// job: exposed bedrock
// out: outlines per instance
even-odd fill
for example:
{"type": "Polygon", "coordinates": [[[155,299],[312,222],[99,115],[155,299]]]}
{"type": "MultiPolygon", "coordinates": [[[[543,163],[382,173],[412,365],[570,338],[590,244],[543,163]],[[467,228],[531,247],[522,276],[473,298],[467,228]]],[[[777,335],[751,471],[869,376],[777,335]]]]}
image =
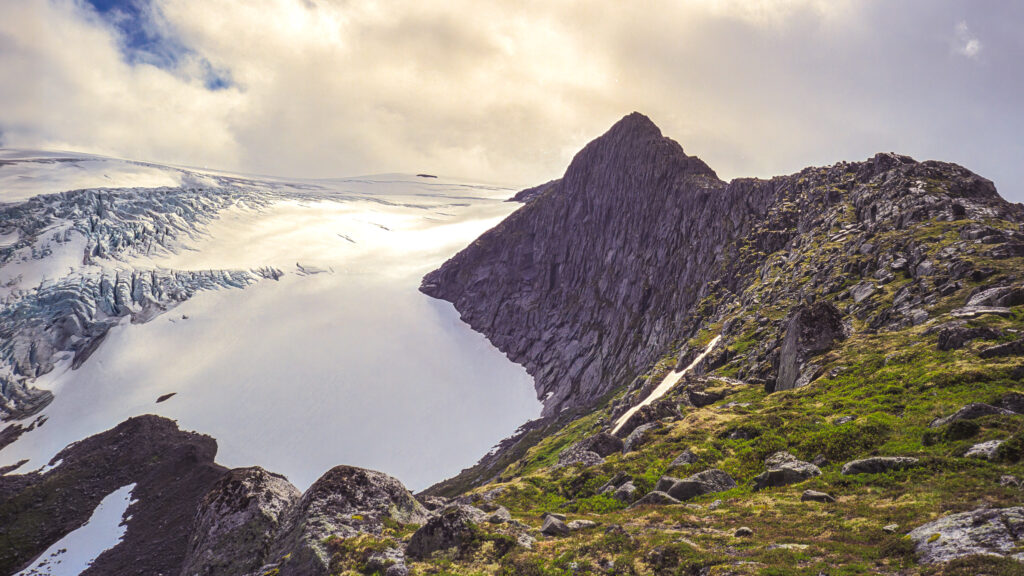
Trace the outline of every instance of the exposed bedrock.
{"type": "MultiPolygon", "coordinates": [[[[928,318],[929,295],[923,280],[945,274],[950,280],[983,272],[956,266],[955,252],[929,259],[921,248],[908,243],[898,253],[878,253],[867,239],[875,232],[899,229],[927,220],[995,217],[1021,221],[1021,208],[1000,198],[991,182],[955,165],[882,153],[863,163],[841,163],[768,180],[744,178],[725,183],[702,160],[688,155],[643,115],[633,112],[577,154],[562,178],[524,192],[525,205],[422,280],[422,292],[454,303],[464,320],[532,374],[547,417],[569,408],[589,408],[611,389],[626,385],[696,332],[701,322],[720,305],[736,301],[753,282],[771,276],[767,256],[782,253],[797,263],[811,249],[812,233],[841,229],[830,241],[840,244],[839,251],[862,255],[854,269],[848,257],[836,257],[816,271],[809,284],[776,283],[768,297],[799,303],[801,294],[822,293],[832,299],[840,297],[847,277],[864,277],[864,283],[848,290],[854,312],[867,316],[872,329],[914,324],[928,318]],[[895,271],[911,274],[916,282],[898,294],[890,308],[876,310],[874,278],[889,278],[895,271]]],[[[770,386],[779,377],[778,350],[784,327],[765,318],[745,376],[770,386]]],[[[822,347],[813,345],[795,352],[784,365],[784,388],[814,377],[803,364],[822,347]]],[[[711,368],[728,360],[729,349],[720,346],[704,363],[711,368]]],[[[997,239],[1002,250],[1021,242],[1013,233],[1000,232],[997,239]]],[[[823,341],[841,336],[830,317],[823,341]]],[[[683,347],[679,366],[696,351],[683,347]]],[[[743,302],[753,315],[759,302],[743,302]]]]}

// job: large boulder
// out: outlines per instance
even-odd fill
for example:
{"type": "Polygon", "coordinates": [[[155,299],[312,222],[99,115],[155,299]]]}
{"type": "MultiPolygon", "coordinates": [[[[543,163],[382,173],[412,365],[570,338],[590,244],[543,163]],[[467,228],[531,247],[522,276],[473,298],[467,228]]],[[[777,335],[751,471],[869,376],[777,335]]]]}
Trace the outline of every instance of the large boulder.
{"type": "Polygon", "coordinates": [[[280,567],[280,576],[328,574],[329,558],[324,542],[329,537],[351,538],[360,534],[381,534],[386,518],[403,524],[427,522],[430,514],[397,479],[380,472],[349,466],[337,466],[326,473],[309,488],[298,503],[286,530],[274,548],[273,558],[288,558],[280,567]]]}
{"type": "Polygon", "coordinates": [[[716,469],[710,469],[680,480],[675,478],[665,476],[660,479],[656,489],[663,491],[673,498],[682,501],[691,499],[704,494],[727,491],[737,486],[733,478],[723,471],[716,469]]]}
{"type": "Polygon", "coordinates": [[[269,561],[271,546],[289,511],[300,499],[302,493],[283,477],[258,467],[233,469],[216,483],[200,504],[191,529],[188,551],[181,573],[190,576],[211,576],[221,574],[244,574],[254,571],[269,561]]]}
{"type": "Polygon", "coordinates": [[[902,470],[918,466],[920,461],[916,458],[910,457],[872,457],[864,459],[856,460],[844,464],[841,470],[841,474],[845,475],[860,474],[874,474],[897,470],[902,470]]]}
{"type": "Polygon", "coordinates": [[[624,444],[622,439],[606,432],[601,432],[582,440],[563,450],[559,457],[557,468],[581,463],[584,467],[600,464],[607,455],[623,451],[624,444]]]}
{"type": "Polygon", "coordinates": [[[977,339],[995,339],[1000,337],[1001,333],[991,328],[983,327],[968,327],[958,323],[952,323],[940,329],[938,333],[938,350],[945,351],[959,349],[963,348],[967,342],[977,339]]]}
{"type": "Polygon", "coordinates": [[[413,534],[406,548],[406,555],[412,558],[421,559],[429,557],[433,552],[454,547],[460,547],[473,537],[474,527],[478,519],[477,515],[465,506],[453,506],[446,509],[440,514],[432,518],[413,534]]]}
{"type": "Polygon", "coordinates": [[[630,508],[635,508],[643,506],[657,506],[664,505],[679,504],[680,500],[676,499],[665,492],[664,491],[654,490],[645,495],[630,506],[630,508]]]}
{"type": "Polygon", "coordinates": [[[972,555],[993,555],[1024,560],[1024,555],[1020,552],[1024,537],[1024,507],[1014,507],[999,509],[980,509],[947,516],[921,526],[911,531],[908,536],[913,540],[920,562],[927,564],[943,563],[960,557],[972,555]]]}
{"type": "Polygon", "coordinates": [[[825,302],[818,302],[813,304],[798,306],[791,314],[786,324],[785,332],[779,354],[778,376],[772,391],[788,390],[807,384],[811,376],[806,370],[808,360],[813,356],[829,350],[838,342],[846,338],[846,329],[843,323],[841,314],[832,304],[825,302]]]}
{"type": "Polygon", "coordinates": [[[770,487],[783,486],[803,481],[821,474],[821,470],[812,463],[801,461],[788,452],[782,451],[771,455],[765,460],[766,471],[756,477],[753,482],[755,491],[770,487]]]}
{"type": "Polygon", "coordinates": [[[937,428],[956,421],[965,420],[970,420],[991,415],[1011,415],[1016,413],[1010,410],[982,403],[972,403],[965,406],[949,416],[937,418],[930,423],[930,428],[937,428]]]}

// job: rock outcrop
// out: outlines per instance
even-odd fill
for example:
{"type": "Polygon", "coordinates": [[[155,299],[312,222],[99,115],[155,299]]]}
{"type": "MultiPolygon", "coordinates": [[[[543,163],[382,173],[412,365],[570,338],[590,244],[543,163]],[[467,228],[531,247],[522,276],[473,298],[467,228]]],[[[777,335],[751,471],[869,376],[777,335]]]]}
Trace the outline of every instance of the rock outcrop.
{"type": "Polygon", "coordinates": [[[107,495],[124,486],[135,484],[127,513],[130,517],[121,544],[102,553],[84,575],[178,574],[187,552],[194,516],[200,502],[227,470],[213,462],[218,447],[211,437],[179,430],[173,421],[152,415],[132,418],[110,430],[80,441],[62,450],[55,458],[60,464],[47,472],[0,476],[0,522],[5,538],[0,548],[0,573],[10,574],[22,569],[51,544],[86,523],[99,502],[107,495]]]}
{"type": "Polygon", "coordinates": [[[920,562],[927,564],[942,563],[968,555],[994,555],[1024,560],[1024,554],[1019,553],[1024,536],[1024,507],[997,509],[980,509],[947,516],[921,526],[909,532],[909,537],[913,540],[920,562]]]}
{"type": "MultiPolygon", "coordinates": [[[[627,385],[666,355],[678,353],[681,366],[696,353],[687,346],[673,347],[695,335],[704,320],[729,306],[743,306],[753,322],[754,346],[745,347],[741,378],[779,390],[802,384],[817,376],[809,359],[843,337],[835,310],[864,319],[871,330],[917,325],[927,320],[938,291],[956,290],[961,280],[985,275],[957,258],[956,249],[930,255],[910,238],[881,252],[870,240],[874,234],[928,221],[999,217],[1012,222],[1024,221],[1024,209],[1000,198],[991,182],[955,165],[882,153],[862,163],[841,163],[768,180],[737,179],[725,184],[702,160],[688,155],[644,116],[634,112],[578,153],[562,178],[544,185],[525,205],[422,280],[423,293],[453,302],[465,321],[533,375],[545,417],[567,409],[590,407],[610,390],[627,385]],[[794,268],[806,261],[809,269],[785,282],[775,282],[757,293],[744,293],[751,285],[776,275],[781,264],[794,268]],[[794,313],[787,328],[778,320],[758,317],[758,308],[772,302],[787,302],[794,313]],[[877,296],[881,286],[900,273],[914,279],[890,301],[877,296]],[[810,263],[808,253],[825,242],[834,256],[810,263]],[[861,279],[852,289],[846,281],[851,277],[861,279]]],[[[1021,243],[1014,231],[991,231],[993,258],[1021,243]]],[[[703,362],[709,368],[736,358],[736,350],[721,346],[703,362]]],[[[728,342],[741,335],[742,323],[722,327],[728,342]]],[[[1012,302],[1012,290],[980,301],[1012,302]]]]}
{"type": "Polygon", "coordinates": [[[831,303],[819,302],[808,306],[799,306],[792,314],[786,325],[785,332],[780,350],[778,378],[771,389],[776,391],[787,390],[805,385],[817,375],[812,369],[808,369],[807,362],[814,355],[830,349],[836,342],[845,338],[846,334],[841,313],[831,303]]]}
{"type": "Polygon", "coordinates": [[[814,464],[801,461],[787,452],[778,452],[768,457],[765,462],[766,471],[755,478],[753,482],[755,491],[770,487],[783,486],[803,481],[813,477],[821,475],[821,470],[814,464]]]}
{"type": "Polygon", "coordinates": [[[301,496],[300,491],[283,477],[266,471],[258,467],[231,470],[214,485],[200,504],[190,531],[189,550],[182,569],[183,576],[214,576],[220,574],[246,574],[254,572],[270,561],[271,546],[301,496]]]}

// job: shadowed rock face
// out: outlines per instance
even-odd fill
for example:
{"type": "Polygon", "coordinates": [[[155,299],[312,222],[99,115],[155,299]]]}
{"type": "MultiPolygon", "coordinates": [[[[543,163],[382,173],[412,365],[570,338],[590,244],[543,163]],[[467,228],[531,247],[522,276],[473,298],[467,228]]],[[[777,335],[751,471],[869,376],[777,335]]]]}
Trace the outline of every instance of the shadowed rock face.
{"type": "MultiPolygon", "coordinates": [[[[627,384],[672,350],[672,343],[690,338],[717,303],[732,302],[757,279],[769,275],[764,256],[788,249],[798,258],[807,233],[823,227],[846,226],[836,242],[871,255],[870,235],[934,218],[954,219],[990,217],[1021,220],[1021,208],[1001,200],[991,182],[955,165],[882,153],[861,163],[841,163],[768,180],[738,179],[726,184],[700,159],[689,156],[645,117],[634,112],[576,155],[563,177],[524,193],[527,204],[422,280],[423,293],[453,302],[466,322],[534,376],[538,397],[544,401],[544,416],[554,416],[566,408],[589,408],[611,389],[627,384]]],[[[926,295],[914,285],[887,310],[874,310],[873,287],[867,284],[855,293],[855,307],[871,314],[871,330],[917,323],[928,317],[921,309],[926,295]]],[[[871,256],[871,271],[902,270],[917,278],[955,270],[955,261],[933,263],[922,248],[908,244],[900,255],[871,256]]],[[[752,353],[748,378],[773,384],[778,376],[781,331],[752,353]]],[[[822,293],[840,295],[844,261],[839,258],[816,276],[822,293]]],[[[794,299],[793,288],[791,283],[778,283],[769,297],[794,299]]],[[[1005,237],[999,249],[1009,253],[1024,245],[1020,239],[1005,237]]],[[[708,363],[725,362],[723,348],[708,363]]],[[[743,302],[755,314],[757,303],[743,302]]]]}
{"type": "Polygon", "coordinates": [[[787,325],[785,334],[780,350],[780,358],[779,375],[774,387],[775,391],[788,390],[807,383],[808,378],[802,378],[805,364],[810,357],[830,349],[836,342],[845,338],[845,330],[840,312],[832,304],[820,302],[812,305],[799,307],[792,315],[787,325]]]}
{"type": "Polygon", "coordinates": [[[186,551],[188,534],[196,506],[226,469],[214,463],[217,446],[213,438],[190,432],[180,431],[172,420],[150,415],[130,419],[111,430],[88,438],[66,448],[54,458],[62,463],[50,472],[0,476],[0,522],[6,538],[0,541],[0,573],[9,574],[21,569],[51,544],[84,524],[102,499],[119,488],[134,483],[133,502],[127,512],[131,517],[121,544],[101,554],[85,573],[90,575],[139,574],[177,574],[186,551]]]}

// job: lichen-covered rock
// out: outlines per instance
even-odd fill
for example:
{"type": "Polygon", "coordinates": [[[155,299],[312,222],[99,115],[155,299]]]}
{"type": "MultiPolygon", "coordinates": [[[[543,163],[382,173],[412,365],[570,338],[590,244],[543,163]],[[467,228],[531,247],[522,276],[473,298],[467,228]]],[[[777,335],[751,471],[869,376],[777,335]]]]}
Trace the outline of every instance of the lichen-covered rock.
{"type": "Polygon", "coordinates": [[[209,491],[201,503],[190,531],[189,550],[181,572],[188,576],[211,576],[219,574],[247,574],[267,563],[272,544],[289,510],[301,498],[301,493],[282,476],[270,473],[258,467],[231,470],[209,491]]]}
{"type": "Polygon", "coordinates": [[[362,533],[381,534],[385,518],[404,524],[425,522],[430,514],[397,479],[380,472],[349,466],[336,466],[323,475],[305,492],[288,520],[288,527],[275,545],[272,553],[274,558],[288,558],[281,565],[280,572],[281,576],[315,574],[327,574],[329,559],[324,542],[330,536],[349,538],[362,533]]]}
{"type": "Polygon", "coordinates": [[[801,461],[791,454],[783,451],[771,455],[765,460],[766,471],[756,477],[753,482],[755,491],[770,487],[783,486],[803,481],[821,474],[821,470],[812,463],[801,461]]]}
{"type": "Polygon", "coordinates": [[[732,477],[723,471],[716,469],[709,469],[683,479],[677,479],[669,477],[662,477],[656,488],[662,490],[672,497],[680,501],[688,500],[704,494],[727,491],[737,486],[732,477]]]}
{"type": "Polygon", "coordinates": [[[669,468],[679,467],[696,463],[700,459],[693,452],[688,449],[681,453],[669,464],[669,468]]]}
{"type": "Polygon", "coordinates": [[[1013,507],[1000,509],[980,509],[947,516],[921,526],[911,531],[909,535],[914,542],[919,561],[926,564],[942,563],[965,556],[974,555],[992,555],[1024,559],[1020,549],[1024,535],[1024,508],[1013,507]]]}
{"type": "Polygon", "coordinates": [[[410,558],[421,559],[429,557],[433,552],[454,547],[459,547],[473,537],[473,528],[477,521],[476,515],[463,506],[454,506],[446,509],[429,520],[413,534],[406,548],[406,553],[410,558]]]}
{"type": "Polygon", "coordinates": [[[959,349],[964,347],[966,343],[976,339],[994,339],[1000,337],[1001,333],[993,329],[985,327],[967,327],[961,324],[959,325],[954,324],[942,328],[938,334],[938,349],[944,351],[959,349]]]}
{"type": "Polygon", "coordinates": [[[995,460],[997,456],[999,446],[1005,441],[1001,440],[991,440],[985,442],[979,443],[972,446],[964,453],[964,456],[970,458],[978,458],[990,460],[995,460]]]}
{"type": "Polygon", "coordinates": [[[844,464],[841,470],[841,474],[845,475],[860,474],[873,474],[882,473],[895,470],[901,470],[919,466],[919,459],[911,457],[870,457],[865,459],[855,460],[844,464]]]}
{"type": "Polygon", "coordinates": [[[626,438],[623,443],[623,447],[622,452],[627,453],[636,450],[650,440],[650,432],[659,428],[660,424],[657,422],[652,422],[640,426],[634,429],[626,438]]]}

